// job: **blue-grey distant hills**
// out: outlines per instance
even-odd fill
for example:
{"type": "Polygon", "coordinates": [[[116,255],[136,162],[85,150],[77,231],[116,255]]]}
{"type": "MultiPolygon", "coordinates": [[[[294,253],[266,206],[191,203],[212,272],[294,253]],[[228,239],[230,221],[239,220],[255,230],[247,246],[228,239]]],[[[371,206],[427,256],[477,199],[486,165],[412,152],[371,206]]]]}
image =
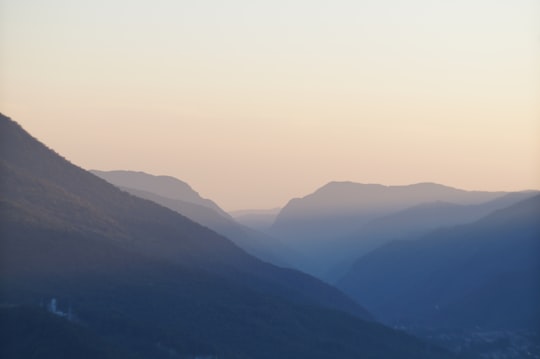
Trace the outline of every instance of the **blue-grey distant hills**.
{"type": "Polygon", "coordinates": [[[507,203],[511,203],[512,198],[524,198],[519,195],[502,200],[498,203],[486,204],[509,194],[505,192],[467,191],[432,183],[424,183],[401,186],[388,186],[347,182],[331,182],[308,196],[291,200],[281,211],[269,231],[271,235],[281,239],[285,244],[303,256],[296,261],[298,268],[327,280],[335,279],[336,275],[344,270],[351,261],[391,239],[404,238],[442,226],[471,222],[507,203]]]}
{"type": "Polygon", "coordinates": [[[2,323],[10,323],[17,334],[2,344],[2,352],[11,354],[7,358],[50,358],[67,349],[65,344],[46,339],[62,337],[73,341],[69,349],[79,353],[76,357],[117,358],[274,358],[451,358],[450,354],[403,333],[372,322],[370,314],[338,290],[316,279],[293,270],[279,268],[252,257],[224,237],[167,208],[124,192],[100,178],[72,164],[32,137],[8,117],[0,115],[0,298],[2,323]],[[54,302],[56,309],[47,315],[44,303],[54,302]],[[57,314],[67,312],[74,314],[66,317],[57,314]]]}
{"type": "Polygon", "coordinates": [[[150,200],[179,213],[200,224],[220,233],[251,254],[259,258],[277,265],[291,267],[286,258],[292,258],[291,250],[287,248],[276,239],[237,223],[232,217],[211,200],[203,198],[185,182],[170,176],[157,176],[142,172],[128,171],[105,171],[91,170],[91,172],[125,191],[142,198],[150,200]]]}
{"type": "Polygon", "coordinates": [[[302,198],[292,199],[281,211],[272,227],[272,231],[287,237],[311,235],[318,237],[334,236],[349,233],[370,220],[420,204],[438,201],[450,202],[456,204],[476,204],[494,199],[505,194],[505,192],[466,191],[432,183],[423,183],[401,186],[386,186],[375,184],[365,184],[349,182],[331,182],[313,193],[302,198]]]}
{"type": "Polygon", "coordinates": [[[354,264],[351,269],[338,283],[339,287],[354,297],[385,322],[413,327],[490,330],[540,329],[540,195],[537,195],[496,211],[473,223],[433,231],[415,240],[393,241],[361,257],[354,264]]]}
{"type": "Polygon", "coordinates": [[[129,189],[152,193],[160,197],[189,203],[208,208],[226,218],[230,218],[229,214],[224,211],[213,201],[202,197],[187,183],[171,176],[157,176],[138,171],[133,171],[119,170],[109,171],[91,170],[90,172],[102,178],[118,187],[124,187],[129,189]]]}
{"type": "Polygon", "coordinates": [[[471,223],[495,211],[536,195],[538,191],[524,191],[506,194],[495,199],[480,204],[466,205],[439,201],[435,202],[422,204],[376,219],[365,224],[348,236],[334,240],[335,246],[327,252],[327,261],[335,266],[324,275],[332,282],[344,275],[354,261],[369,252],[393,240],[405,240],[417,237],[439,228],[451,227],[462,224],[471,223]]]}

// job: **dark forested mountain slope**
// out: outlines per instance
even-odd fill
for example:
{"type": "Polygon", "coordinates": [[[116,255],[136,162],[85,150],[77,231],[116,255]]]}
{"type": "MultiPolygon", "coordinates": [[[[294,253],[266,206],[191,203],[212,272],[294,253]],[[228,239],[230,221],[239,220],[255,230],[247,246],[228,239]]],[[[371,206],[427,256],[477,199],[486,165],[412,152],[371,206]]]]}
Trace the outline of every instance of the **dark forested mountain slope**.
{"type": "Polygon", "coordinates": [[[4,359],[18,359],[22,358],[45,359],[70,358],[87,359],[110,359],[123,358],[140,359],[140,357],[129,351],[120,350],[110,343],[102,339],[83,325],[51,313],[44,308],[20,306],[1,306],[0,311],[0,336],[2,340],[0,347],[0,356],[4,359]]]}
{"type": "MultiPolygon", "coordinates": [[[[362,357],[385,358],[444,358],[446,354],[404,334],[358,318],[369,318],[369,314],[337,290],[315,279],[292,270],[280,269],[249,256],[225,238],[164,207],[128,194],[63,159],[30,136],[10,119],[0,115],[1,148],[0,225],[1,266],[0,271],[0,303],[34,305],[57,298],[61,310],[71,310],[83,327],[124,354],[116,357],[135,355],[145,358],[186,358],[193,355],[212,355],[221,358],[269,358],[284,357],[307,358],[355,358],[362,357]]],[[[22,336],[33,335],[26,330],[22,336]]]]}
{"type": "Polygon", "coordinates": [[[540,218],[540,196],[536,195],[511,206],[497,211],[474,223],[435,231],[417,240],[392,242],[360,258],[349,272],[339,283],[339,287],[356,298],[379,317],[388,322],[431,327],[507,329],[531,328],[540,329],[540,218]]]}

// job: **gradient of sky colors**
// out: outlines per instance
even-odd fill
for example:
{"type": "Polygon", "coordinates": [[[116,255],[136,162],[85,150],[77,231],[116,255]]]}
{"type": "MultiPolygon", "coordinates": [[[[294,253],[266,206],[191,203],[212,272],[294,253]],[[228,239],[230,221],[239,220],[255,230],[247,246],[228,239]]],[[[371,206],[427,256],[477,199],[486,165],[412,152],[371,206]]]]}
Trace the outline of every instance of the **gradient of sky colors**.
{"type": "Polygon", "coordinates": [[[409,0],[324,1],[320,0],[260,1],[254,0],[208,1],[157,1],[1,0],[0,5],[0,111],[22,124],[26,129],[67,158],[87,169],[127,169],[177,176],[228,210],[282,206],[291,197],[304,195],[332,180],[400,184],[430,181],[467,189],[512,190],[540,187],[540,2],[535,0],[409,0]]]}

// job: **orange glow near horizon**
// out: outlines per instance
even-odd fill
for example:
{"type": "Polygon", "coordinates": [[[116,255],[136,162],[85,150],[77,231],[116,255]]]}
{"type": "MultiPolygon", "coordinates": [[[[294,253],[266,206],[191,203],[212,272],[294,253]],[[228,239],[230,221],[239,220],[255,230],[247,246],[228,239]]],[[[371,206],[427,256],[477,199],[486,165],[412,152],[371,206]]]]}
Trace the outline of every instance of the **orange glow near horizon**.
{"type": "Polygon", "coordinates": [[[493,2],[486,0],[458,1],[450,3],[419,0],[408,2],[392,1],[385,6],[375,1],[282,1],[270,2],[236,1],[230,2],[204,1],[187,3],[164,0],[151,5],[141,1],[100,3],[54,1],[46,5],[28,0],[7,0],[1,5],[0,54],[0,111],[18,122],[33,135],[75,163],[87,169],[124,169],[176,176],[227,210],[281,207],[291,198],[305,195],[332,180],[347,180],[366,183],[398,184],[436,182],[460,188],[484,190],[540,189],[540,30],[537,25],[538,1],[493,2]]]}

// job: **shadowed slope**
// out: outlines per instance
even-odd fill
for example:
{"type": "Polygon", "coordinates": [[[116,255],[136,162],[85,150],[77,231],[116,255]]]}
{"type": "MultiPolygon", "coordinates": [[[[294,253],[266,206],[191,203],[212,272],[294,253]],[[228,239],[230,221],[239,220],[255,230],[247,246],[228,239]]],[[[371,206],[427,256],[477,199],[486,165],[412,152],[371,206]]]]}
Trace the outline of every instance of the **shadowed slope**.
{"type": "Polygon", "coordinates": [[[17,359],[22,358],[45,359],[69,358],[88,359],[105,359],[126,358],[139,359],[135,354],[119,350],[96,335],[83,326],[72,322],[48,312],[41,308],[18,306],[0,307],[0,335],[2,339],[2,346],[0,346],[0,356],[4,359],[17,359]]]}

